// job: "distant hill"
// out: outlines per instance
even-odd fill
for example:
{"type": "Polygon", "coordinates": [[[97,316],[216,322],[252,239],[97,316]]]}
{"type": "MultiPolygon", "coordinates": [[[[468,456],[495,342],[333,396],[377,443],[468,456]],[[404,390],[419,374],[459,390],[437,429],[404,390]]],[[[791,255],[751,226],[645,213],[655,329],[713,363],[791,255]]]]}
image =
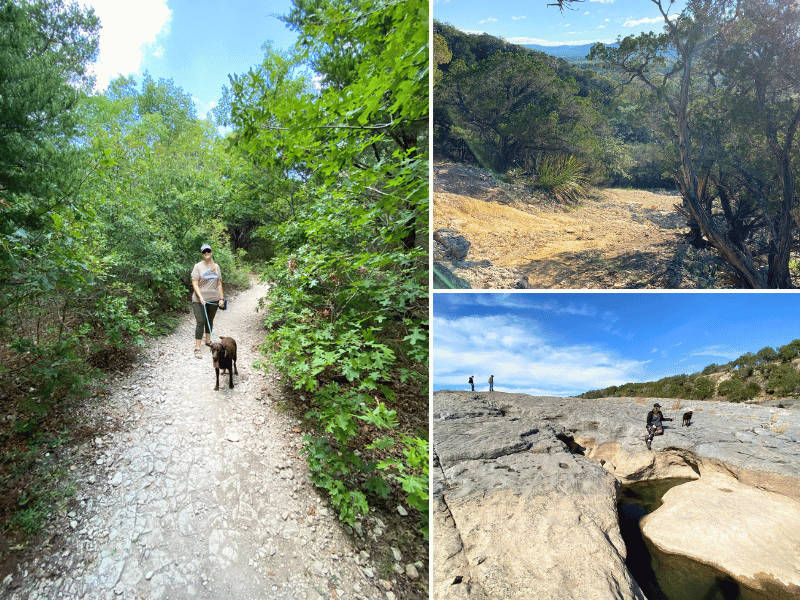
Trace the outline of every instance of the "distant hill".
{"type": "Polygon", "coordinates": [[[710,364],[703,371],[690,375],[682,374],[644,383],[630,383],[582,393],[579,397],[589,399],[617,396],[659,398],[694,399],[704,400],[712,398],[738,402],[759,398],[764,399],[771,396],[777,398],[797,397],[800,393],[800,338],[777,349],[766,347],[755,353],[749,352],[724,365],[710,364]]]}
{"type": "Polygon", "coordinates": [[[572,61],[584,61],[594,43],[588,43],[590,44],[572,45],[545,46],[533,44],[524,44],[523,47],[538,51],[553,56],[572,61]]]}

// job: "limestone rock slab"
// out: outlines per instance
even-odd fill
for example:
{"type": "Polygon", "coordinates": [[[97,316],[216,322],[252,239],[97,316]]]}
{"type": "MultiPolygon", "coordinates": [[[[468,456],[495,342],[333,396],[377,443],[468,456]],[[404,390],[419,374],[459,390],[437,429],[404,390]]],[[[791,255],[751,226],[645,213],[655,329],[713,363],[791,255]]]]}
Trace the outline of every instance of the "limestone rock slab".
{"type": "Polygon", "coordinates": [[[776,586],[784,589],[787,594],[800,595],[800,502],[779,494],[742,484],[732,477],[721,473],[708,473],[698,480],[672,488],[663,497],[664,504],[642,520],[642,531],[661,551],[683,555],[718,568],[748,586],[759,590],[774,590],[776,586]]]}

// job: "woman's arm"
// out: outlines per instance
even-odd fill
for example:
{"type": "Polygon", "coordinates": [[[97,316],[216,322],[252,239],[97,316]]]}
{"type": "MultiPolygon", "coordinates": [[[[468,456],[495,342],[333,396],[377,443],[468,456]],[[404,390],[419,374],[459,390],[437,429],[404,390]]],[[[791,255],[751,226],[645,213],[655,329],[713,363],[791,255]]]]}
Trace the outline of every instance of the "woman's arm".
{"type": "Polygon", "coordinates": [[[219,294],[220,296],[220,302],[226,303],[224,296],[223,288],[222,284],[221,275],[218,281],[218,286],[217,284],[219,294]]]}
{"type": "Polygon", "coordinates": [[[205,301],[202,296],[200,292],[198,281],[198,280],[193,279],[192,281],[192,285],[195,292],[201,304],[205,304],[205,301]]]}

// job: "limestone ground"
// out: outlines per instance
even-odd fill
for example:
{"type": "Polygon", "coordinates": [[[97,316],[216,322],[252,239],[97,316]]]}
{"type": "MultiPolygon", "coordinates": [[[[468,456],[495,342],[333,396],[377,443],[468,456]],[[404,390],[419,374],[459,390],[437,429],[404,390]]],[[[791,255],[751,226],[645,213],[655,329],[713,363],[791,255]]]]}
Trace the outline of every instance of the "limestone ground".
{"type": "Polygon", "coordinates": [[[472,244],[464,262],[448,264],[454,273],[470,282],[473,288],[514,288],[514,279],[525,278],[530,288],[542,289],[559,288],[579,289],[590,288],[717,288],[735,286],[712,248],[696,249],[686,242],[687,222],[672,206],[681,200],[675,193],[634,190],[608,189],[575,205],[557,202],[524,184],[502,182],[489,172],[467,165],[442,163],[434,165],[433,230],[447,229],[463,236],[472,244]],[[492,273],[492,269],[517,273],[510,279],[492,273]]]}
{"type": "MultiPolygon", "coordinates": [[[[232,298],[228,311],[216,313],[215,337],[230,336],[237,340],[239,376],[234,376],[235,389],[227,389],[227,375],[220,378],[220,391],[214,391],[215,375],[207,347],[200,361],[193,356],[194,321],[189,315],[171,335],[154,341],[130,370],[110,383],[110,395],[97,402],[94,409],[108,426],[72,453],[75,495],[48,523],[46,536],[0,583],[0,598],[12,600],[41,598],[100,599],[315,599],[319,598],[392,599],[397,591],[396,571],[415,573],[412,559],[394,551],[395,569],[375,568],[375,557],[359,549],[310,482],[306,462],[297,454],[302,446],[302,432],[296,419],[279,404],[281,389],[276,377],[253,367],[264,332],[257,305],[267,288],[257,284],[232,298]]],[[[366,520],[364,535],[378,541],[383,533],[380,518],[366,520]]]]}

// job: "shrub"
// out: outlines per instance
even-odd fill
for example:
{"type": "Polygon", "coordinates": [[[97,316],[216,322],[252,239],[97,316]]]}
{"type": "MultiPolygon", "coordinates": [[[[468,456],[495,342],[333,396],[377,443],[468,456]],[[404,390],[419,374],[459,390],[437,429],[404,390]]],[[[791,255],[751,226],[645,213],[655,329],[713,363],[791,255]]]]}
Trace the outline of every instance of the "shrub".
{"type": "Polygon", "coordinates": [[[576,201],[585,196],[587,180],[585,173],[587,168],[574,156],[554,155],[548,155],[540,159],[537,170],[537,185],[549,192],[560,201],[576,201]]]}
{"type": "Polygon", "coordinates": [[[701,400],[711,398],[713,395],[715,390],[713,381],[706,377],[698,377],[695,381],[695,383],[691,393],[691,398],[701,400]]]}
{"type": "Polygon", "coordinates": [[[765,386],[765,391],[769,394],[787,395],[794,394],[800,385],[800,375],[788,362],[777,366],[773,369],[765,386]]]}

